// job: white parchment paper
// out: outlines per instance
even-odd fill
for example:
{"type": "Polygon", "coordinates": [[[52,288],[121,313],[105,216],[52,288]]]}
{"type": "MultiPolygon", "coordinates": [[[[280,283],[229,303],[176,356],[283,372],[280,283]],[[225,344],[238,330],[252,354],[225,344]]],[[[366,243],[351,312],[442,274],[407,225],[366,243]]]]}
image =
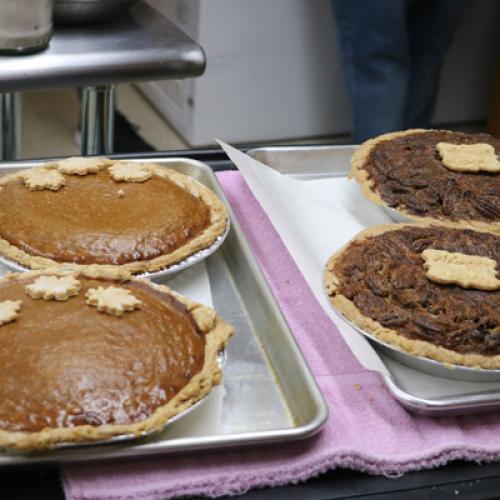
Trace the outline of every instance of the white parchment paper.
{"type": "Polygon", "coordinates": [[[391,221],[382,211],[374,209],[373,204],[363,196],[357,185],[344,178],[321,179],[304,181],[291,178],[279,173],[222,141],[217,141],[238,168],[257,199],[269,217],[323,309],[334,321],[353,353],[365,368],[387,374],[387,368],[368,341],[357,333],[338,315],[332,310],[324,292],[322,281],[323,269],[330,255],[340,248],[359,232],[367,227],[378,224],[390,223],[391,221]]]}
{"type": "Polygon", "coordinates": [[[209,279],[204,260],[177,274],[173,277],[164,280],[158,279],[154,281],[165,284],[177,292],[187,297],[191,300],[213,308],[212,296],[209,279]]]}

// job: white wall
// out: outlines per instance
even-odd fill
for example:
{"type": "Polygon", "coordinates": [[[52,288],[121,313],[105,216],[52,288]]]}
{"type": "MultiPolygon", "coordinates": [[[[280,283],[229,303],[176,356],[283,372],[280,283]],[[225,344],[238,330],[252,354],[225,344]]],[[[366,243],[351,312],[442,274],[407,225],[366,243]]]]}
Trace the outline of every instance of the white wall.
{"type": "MultiPolygon", "coordinates": [[[[147,0],[156,8],[199,42],[207,54],[207,70],[203,76],[193,80],[140,85],[142,89],[191,145],[211,144],[214,136],[234,142],[268,141],[348,133],[350,126],[350,111],[338,51],[335,24],[329,0],[147,0]]],[[[454,42],[444,66],[442,84],[436,112],[436,123],[464,122],[484,119],[487,112],[500,37],[496,24],[500,16],[500,3],[496,0],[465,1],[465,11],[454,42]]]]}

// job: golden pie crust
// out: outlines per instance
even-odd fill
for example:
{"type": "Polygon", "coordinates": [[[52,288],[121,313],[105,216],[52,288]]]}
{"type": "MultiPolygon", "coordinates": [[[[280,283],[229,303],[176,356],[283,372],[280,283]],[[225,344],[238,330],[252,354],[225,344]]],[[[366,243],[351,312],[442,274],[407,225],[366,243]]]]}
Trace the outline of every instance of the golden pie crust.
{"type": "MultiPolygon", "coordinates": [[[[207,395],[213,387],[221,382],[222,376],[218,359],[219,355],[234,332],[233,327],[220,318],[214,310],[192,301],[174,292],[165,286],[152,283],[148,280],[133,277],[126,271],[104,266],[89,266],[74,272],[66,271],[56,268],[40,271],[32,271],[25,273],[12,273],[4,276],[2,280],[17,280],[49,274],[53,275],[82,277],[92,279],[112,280],[117,283],[133,282],[140,283],[156,291],[174,298],[184,306],[205,338],[204,359],[202,368],[165,404],[156,408],[147,419],[127,424],[81,425],[70,427],[45,428],[33,432],[0,430],[0,447],[25,451],[49,449],[60,443],[76,444],[107,440],[114,436],[129,435],[139,436],[143,434],[162,429],[171,418],[182,412],[207,395]]],[[[89,314],[104,315],[93,307],[88,306],[89,314]]],[[[121,317],[114,321],[125,321],[121,317]]],[[[124,313],[133,315],[134,311],[124,313]]],[[[76,300],[70,297],[67,301],[76,300]]],[[[31,300],[26,294],[26,300],[31,300]]],[[[46,301],[33,301],[37,303],[46,301]]]]}
{"type": "Polygon", "coordinates": [[[361,232],[328,259],[324,272],[324,286],[330,302],[336,310],[361,329],[371,334],[381,341],[411,355],[429,358],[447,365],[459,365],[472,368],[495,369],[500,369],[500,355],[493,355],[489,356],[473,353],[463,354],[432,343],[428,341],[417,339],[411,339],[399,334],[396,330],[386,327],[366,315],[349,299],[339,291],[341,279],[334,271],[335,265],[340,262],[352,243],[366,241],[375,236],[407,227],[407,228],[440,226],[436,224],[419,223],[421,224],[398,224],[374,226],[361,232]]]}
{"type": "MultiPolygon", "coordinates": [[[[405,131],[393,132],[382,135],[366,141],[360,145],[352,156],[350,164],[349,178],[355,178],[358,182],[364,195],[373,202],[381,206],[385,204],[379,192],[372,181],[368,177],[368,173],[364,167],[373,149],[382,142],[391,140],[408,135],[432,132],[450,132],[445,130],[423,129],[411,129],[405,131]]],[[[446,219],[439,219],[431,217],[422,217],[414,214],[408,211],[403,207],[397,207],[397,211],[415,222],[425,223],[444,224],[453,227],[462,227],[467,226],[473,229],[484,230],[500,234],[500,222],[496,221],[490,223],[478,220],[465,219],[454,221],[446,219]]]]}
{"type": "MultiPolygon", "coordinates": [[[[126,270],[134,274],[145,272],[154,272],[179,262],[196,252],[209,247],[221,235],[226,231],[228,222],[228,213],[226,207],[212,191],[196,180],[190,177],[163,166],[149,163],[143,164],[137,163],[137,167],[144,167],[154,175],[172,182],[191,195],[200,200],[209,211],[209,225],[199,233],[179,247],[168,253],[160,255],[150,259],[132,261],[120,264],[107,263],[103,264],[92,262],[81,264],[69,261],[57,261],[44,256],[33,255],[4,239],[0,237],[0,254],[7,258],[31,269],[43,269],[58,267],[77,269],[92,265],[126,270]]],[[[53,162],[34,168],[30,172],[43,171],[53,171],[64,172],[66,178],[78,179],[87,175],[92,176],[103,170],[111,168],[122,162],[103,158],[96,158],[93,170],[89,157],[85,158],[84,169],[77,172],[67,172],[66,164],[68,160],[61,160],[61,169],[58,162],[53,162]]],[[[0,179],[0,192],[8,183],[18,182],[26,177],[28,171],[24,170],[7,176],[0,179]]],[[[116,189],[111,195],[124,199],[124,185],[128,184],[125,178],[122,182],[115,181],[116,189]]],[[[144,184],[149,181],[135,182],[129,181],[136,185],[144,184]]],[[[70,158],[72,165],[79,158],[70,158]]],[[[53,191],[55,196],[61,191],[53,191]]],[[[127,161],[126,165],[134,165],[127,161]]]]}

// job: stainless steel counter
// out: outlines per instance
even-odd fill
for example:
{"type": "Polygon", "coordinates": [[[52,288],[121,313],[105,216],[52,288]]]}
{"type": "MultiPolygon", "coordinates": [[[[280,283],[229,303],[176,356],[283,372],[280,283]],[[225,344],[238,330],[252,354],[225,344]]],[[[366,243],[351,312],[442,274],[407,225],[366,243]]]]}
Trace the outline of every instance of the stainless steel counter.
{"type": "Polygon", "coordinates": [[[201,75],[205,68],[205,58],[202,48],[176,27],[160,16],[147,4],[140,2],[132,7],[127,14],[114,21],[93,25],[64,27],[56,26],[48,48],[41,52],[30,55],[0,56],[0,93],[29,90],[62,88],[72,86],[105,85],[131,81],[182,78],[201,75]]]}
{"type": "Polygon", "coordinates": [[[48,48],[38,53],[29,55],[0,55],[0,111],[0,159],[15,159],[20,146],[18,99],[14,98],[14,93],[30,90],[80,87],[84,89],[82,99],[82,154],[112,153],[113,136],[114,88],[115,83],[194,77],[203,74],[205,67],[205,56],[201,47],[175,26],[159,15],[154,9],[142,2],[137,2],[123,16],[111,22],[84,26],[56,27],[48,48]]]}

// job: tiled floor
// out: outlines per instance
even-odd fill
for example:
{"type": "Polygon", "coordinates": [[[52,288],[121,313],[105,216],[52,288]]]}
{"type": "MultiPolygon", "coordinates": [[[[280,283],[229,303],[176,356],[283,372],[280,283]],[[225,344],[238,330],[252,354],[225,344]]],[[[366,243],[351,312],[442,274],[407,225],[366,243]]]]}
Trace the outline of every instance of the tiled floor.
{"type": "MultiPolygon", "coordinates": [[[[76,141],[78,129],[80,102],[75,88],[66,90],[28,92],[23,94],[23,109],[22,158],[35,158],[79,154],[79,148],[76,141]]],[[[132,85],[120,85],[117,91],[117,107],[136,128],[139,135],[157,149],[184,149],[187,145],[132,85]]]]}

